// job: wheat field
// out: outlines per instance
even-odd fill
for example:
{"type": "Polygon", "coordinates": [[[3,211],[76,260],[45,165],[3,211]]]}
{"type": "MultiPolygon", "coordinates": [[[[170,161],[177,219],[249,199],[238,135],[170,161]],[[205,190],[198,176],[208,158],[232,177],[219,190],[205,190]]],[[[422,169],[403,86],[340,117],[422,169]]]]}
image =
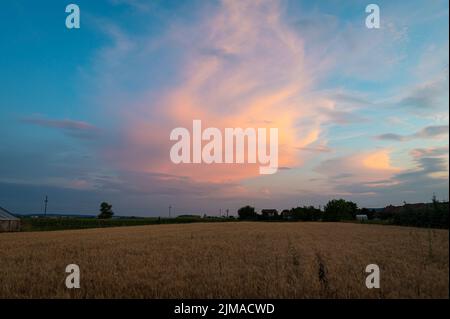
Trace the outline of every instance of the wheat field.
{"type": "Polygon", "coordinates": [[[448,298],[449,266],[449,239],[447,230],[433,230],[401,227],[340,223],[297,223],[232,222],[162,225],[28,233],[0,233],[0,298],[448,298]],[[81,289],[67,289],[65,267],[73,263],[79,265],[81,272],[81,289]],[[374,262],[381,270],[380,289],[367,289],[365,267],[374,262]]]}

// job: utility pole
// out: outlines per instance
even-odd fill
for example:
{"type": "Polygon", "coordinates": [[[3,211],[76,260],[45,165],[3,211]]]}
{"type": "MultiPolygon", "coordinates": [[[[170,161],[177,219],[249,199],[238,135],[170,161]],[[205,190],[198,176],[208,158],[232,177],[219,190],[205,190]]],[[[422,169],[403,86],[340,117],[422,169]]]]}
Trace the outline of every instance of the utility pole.
{"type": "Polygon", "coordinates": [[[46,216],[47,212],[48,197],[47,195],[45,196],[44,205],[45,203],[44,208],[44,216],[46,216]]]}
{"type": "Polygon", "coordinates": [[[171,218],[171,211],[172,207],[170,204],[169,209],[169,218],[171,218]]]}
{"type": "Polygon", "coordinates": [[[228,219],[229,215],[229,209],[226,209],[226,216],[228,219]]]}

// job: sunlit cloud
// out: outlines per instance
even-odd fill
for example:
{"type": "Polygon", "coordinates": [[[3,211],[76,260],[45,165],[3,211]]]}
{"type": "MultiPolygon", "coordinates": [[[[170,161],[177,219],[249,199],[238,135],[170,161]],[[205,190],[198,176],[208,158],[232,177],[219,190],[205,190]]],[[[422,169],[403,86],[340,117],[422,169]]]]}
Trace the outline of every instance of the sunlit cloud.
{"type": "Polygon", "coordinates": [[[171,144],[168,139],[170,131],[176,127],[191,128],[193,119],[200,119],[205,127],[230,128],[279,128],[279,165],[283,167],[297,166],[301,161],[298,149],[310,145],[319,139],[322,124],[328,116],[311,101],[302,98],[302,94],[311,84],[311,72],[304,60],[304,45],[302,39],[287,26],[282,19],[280,2],[223,1],[218,11],[213,13],[205,22],[190,27],[188,32],[175,28],[173,38],[183,45],[196,40],[195,48],[186,47],[188,59],[180,71],[181,83],[165,92],[157,98],[157,105],[152,101],[145,101],[133,107],[138,109],[138,117],[129,112],[125,129],[127,147],[133,148],[128,153],[131,158],[121,157],[121,164],[134,170],[153,171],[190,177],[195,180],[212,181],[240,180],[258,175],[257,165],[175,165],[170,162],[168,156],[171,144]],[[135,156],[147,153],[144,148],[158,149],[150,156],[135,156]],[[297,122],[303,118],[310,120],[308,125],[298,126],[297,122]],[[180,32],[187,37],[179,39],[180,32]]]}

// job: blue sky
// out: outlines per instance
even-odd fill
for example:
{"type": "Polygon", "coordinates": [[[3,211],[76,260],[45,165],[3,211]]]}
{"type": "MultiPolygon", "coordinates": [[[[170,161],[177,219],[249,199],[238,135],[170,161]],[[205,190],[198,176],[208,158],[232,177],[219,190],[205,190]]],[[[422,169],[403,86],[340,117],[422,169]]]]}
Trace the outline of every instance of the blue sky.
{"type": "Polygon", "coordinates": [[[45,194],[50,197],[50,210],[56,212],[95,213],[101,200],[110,201],[119,215],[165,215],[170,204],[176,212],[217,214],[221,208],[232,210],[249,203],[259,208],[287,208],[298,205],[324,205],[330,198],[343,197],[356,201],[359,205],[373,207],[429,200],[434,192],[441,199],[448,199],[448,1],[377,1],[381,11],[381,29],[366,29],[365,24],[367,1],[150,1],[130,0],[76,1],[81,11],[81,28],[70,30],[65,27],[65,6],[70,2],[58,1],[17,1],[4,3],[0,12],[0,133],[3,138],[0,147],[0,205],[17,213],[40,212],[45,194]],[[170,129],[191,124],[195,117],[217,127],[242,127],[269,121],[280,129],[280,158],[283,169],[273,176],[259,176],[252,167],[173,166],[168,156],[170,129]]]}

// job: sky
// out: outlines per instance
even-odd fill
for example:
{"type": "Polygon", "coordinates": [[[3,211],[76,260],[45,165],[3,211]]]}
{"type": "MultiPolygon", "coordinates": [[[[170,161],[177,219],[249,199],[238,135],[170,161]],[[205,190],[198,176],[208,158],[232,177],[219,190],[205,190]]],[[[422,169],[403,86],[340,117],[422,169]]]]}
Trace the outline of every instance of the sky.
{"type": "Polygon", "coordinates": [[[259,209],[268,208],[282,209],[306,205],[324,206],[331,198],[343,198],[354,201],[361,207],[383,207],[387,205],[430,201],[434,193],[441,200],[448,200],[449,126],[449,41],[449,4],[447,0],[377,1],[381,19],[379,29],[368,29],[365,24],[368,1],[234,0],[213,1],[137,0],[74,0],[81,12],[81,28],[69,29],[65,26],[67,0],[17,1],[2,2],[0,14],[0,206],[16,213],[42,213],[44,196],[49,196],[48,212],[96,214],[101,201],[109,201],[117,215],[166,216],[171,205],[173,215],[190,213],[217,215],[227,209],[233,214],[239,207],[249,204],[259,209]],[[256,164],[173,164],[170,159],[170,132],[177,127],[192,128],[193,119],[200,119],[204,127],[279,128],[279,171],[272,175],[260,175],[256,164]]]}

